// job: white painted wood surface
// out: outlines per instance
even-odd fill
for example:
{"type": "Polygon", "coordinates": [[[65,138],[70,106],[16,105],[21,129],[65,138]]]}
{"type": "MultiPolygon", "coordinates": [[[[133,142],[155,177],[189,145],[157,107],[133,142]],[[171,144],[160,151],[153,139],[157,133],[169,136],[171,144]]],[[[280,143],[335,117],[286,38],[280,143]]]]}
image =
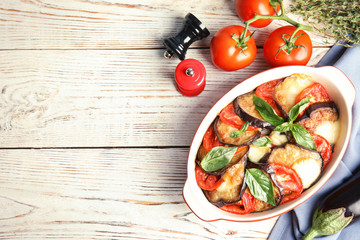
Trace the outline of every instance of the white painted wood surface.
{"type": "MultiPolygon", "coordinates": [[[[194,133],[201,120],[210,108],[220,97],[245,78],[269,68],[263,58],[261,46],[269,32],[285,23],[274,23],[264,29],[259,29],[255,35],[258,47],[258,54],[254,63],[245,69],[231,73],[218,70],[212,64],[209,57],[209,43],[213,34],[222,27],[233,24],[241,24],[230,0],[194,1],[135,0],[131,1],[113,0],[1,0],[0,5],[0,226],[0,239],[229,239],[266,239],[277,219],[254,223],[202,222],[191,212],[182,199],[182,188],[186,178],[186,163],[187,153],[194,133]],[[194,44],[188,52],[186,57],[198,59],[207,68],[207,84],[203,93],[193,98],[184,97],[176,91],[173,78],[174,70],[179,61],[175,59],[169,60],[163,58],[162,39],[176,34],[182,26],[183,18],[189,12],[195,14],[210,30],[211,36],[194,44]]],[[[315,65],[328,50],[331,45],[323,37],[311,32],[315,51],[309,65],[315,65]]]]}

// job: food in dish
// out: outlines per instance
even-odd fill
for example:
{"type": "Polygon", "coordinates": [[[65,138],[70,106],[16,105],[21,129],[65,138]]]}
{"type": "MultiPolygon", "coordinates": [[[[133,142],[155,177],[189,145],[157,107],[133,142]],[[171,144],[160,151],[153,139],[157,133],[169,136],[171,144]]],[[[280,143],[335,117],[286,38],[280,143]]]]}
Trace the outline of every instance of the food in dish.
{"type": "Polygon", "coordinates": [[[333,149],[340,131],[339,114],[337,107],[324,87],[309,75],[303,74],[293,74],[283,79],[273,80],[262,84],[252,91],[238,96],[233,101],[223,108],[204,134],[202,142],[198,150],[195,167],[195,176],[197,184],[203,191],[208,201],[225,211],[241,215],[268,210],[297,198],[317,181],[330,161],[333,149]]]}

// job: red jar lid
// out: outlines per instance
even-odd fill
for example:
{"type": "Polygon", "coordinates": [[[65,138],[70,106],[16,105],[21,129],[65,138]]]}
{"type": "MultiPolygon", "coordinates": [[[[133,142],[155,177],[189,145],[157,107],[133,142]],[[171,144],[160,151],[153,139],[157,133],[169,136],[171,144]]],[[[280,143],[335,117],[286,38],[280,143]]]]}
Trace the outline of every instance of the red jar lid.
{"type": "Polygon", "coordinates": [[[203,64],[197,60],[193,59],[186,59],[179,63],[175,71],[175,79],[177,88],[180,93],[186,96],[195,96],[201,93],[205,87],[206,79],[205,81],[206,75],[206,70],[203,64]]]}

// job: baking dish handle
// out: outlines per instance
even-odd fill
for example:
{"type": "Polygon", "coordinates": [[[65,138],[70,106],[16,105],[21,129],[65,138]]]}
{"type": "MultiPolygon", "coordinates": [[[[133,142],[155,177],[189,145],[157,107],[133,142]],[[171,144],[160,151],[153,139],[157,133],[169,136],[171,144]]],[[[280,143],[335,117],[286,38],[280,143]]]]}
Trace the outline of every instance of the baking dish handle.
{"type": "Polygon", "coordinates": [[[211,210],[210,212],[204,205],[208,204],[208,202],[199,202],[199,198],[193,190],[190,183],[188,179],[187,179],[184,185],[183,192],[183,198],[185,202],[193,213],[199,218],[204,221],[208,222],[217,221],[215,220],[211,210]]]}

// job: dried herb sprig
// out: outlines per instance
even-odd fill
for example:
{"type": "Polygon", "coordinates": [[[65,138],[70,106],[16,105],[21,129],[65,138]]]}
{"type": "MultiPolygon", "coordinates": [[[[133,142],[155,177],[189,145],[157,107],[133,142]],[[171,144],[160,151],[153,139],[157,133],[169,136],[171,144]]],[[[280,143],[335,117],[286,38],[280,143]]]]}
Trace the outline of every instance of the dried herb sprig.
{"type": "Polygon", "coordinates": [[[290,6],[291,12],[304,17],[307,22],[320,32],[337,40],[351,44],[360,44],[360,4],[359,0],[294,0],[290,6]]]}

